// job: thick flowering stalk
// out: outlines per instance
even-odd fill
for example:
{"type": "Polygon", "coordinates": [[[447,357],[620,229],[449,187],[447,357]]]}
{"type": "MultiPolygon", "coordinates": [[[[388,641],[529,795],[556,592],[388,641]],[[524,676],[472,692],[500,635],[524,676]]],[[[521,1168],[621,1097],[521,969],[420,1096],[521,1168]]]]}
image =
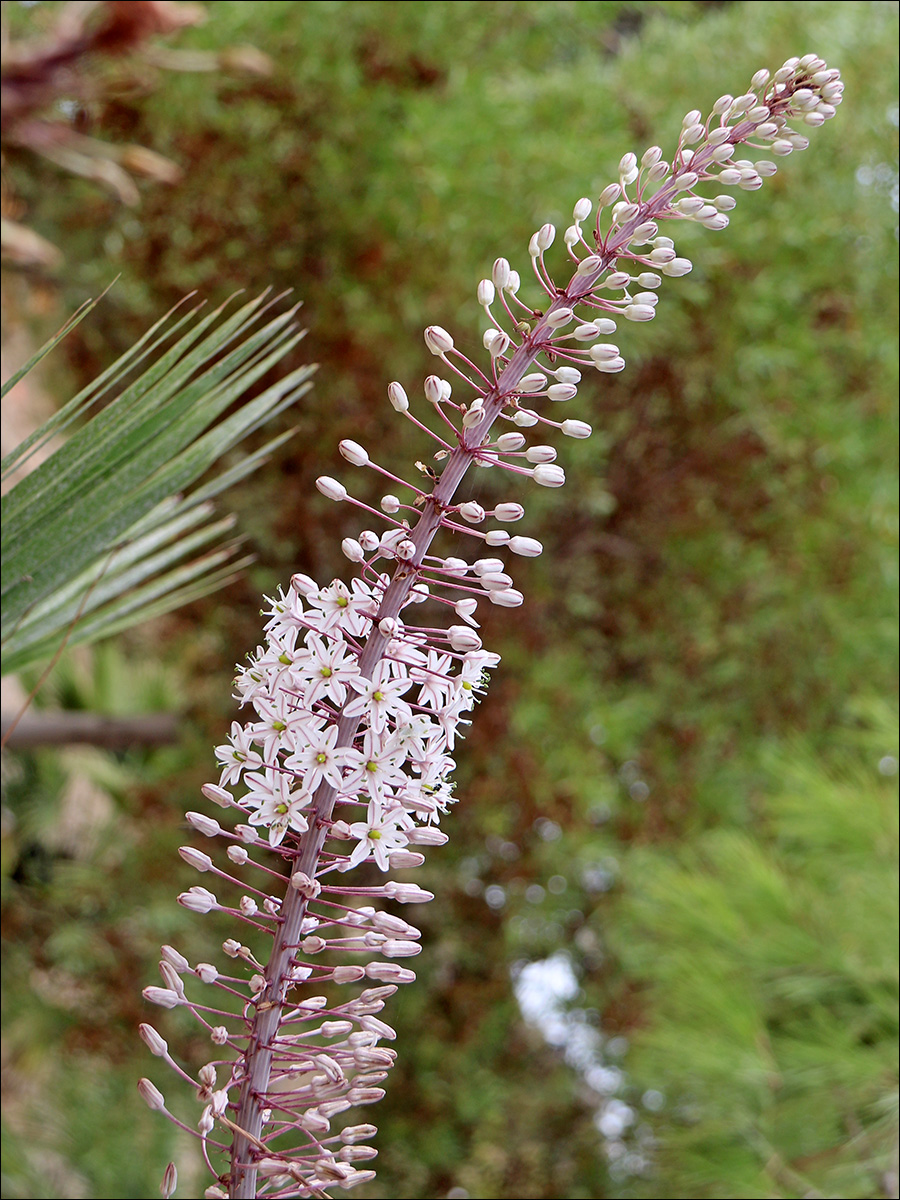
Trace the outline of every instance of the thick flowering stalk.
{"type": "MultiPolygon", "coordinates": [[[[324,476],[316,484],[325,497],[355,504],[379,523],[341,544],[358,573],[322,588],[302,573],[268,602],[265,643],[236,678],[238,698],[253,712],[216,751],[223,773],[203,793],[238,818],[226,828],[205,814],[187,814],[198,833],[228,842],[226,866],[191,847],[181,856],[231,898],[197,885],[178,898],[193,912],[229,912],[271,943],[263,957],[235,938],[223,943],[233,974],[205,962],[192,966],[175,948],[163,948],[162,987],[146,988],[144,997],[164,1007],[188,1006],[223,1053],[192,1078],[179,1068],[153,1027],[141,1027],[147,1045],[198,1091],[202,1146],[231,1162],[206,1196],[319,1196],[373,1177],[357,1165],[373,1157],[373,1125],[331,1125],[349,1109],[377,1101],[396,1052],[381,1044],[396,1035],[377,1015],[396,986],[416,978],[400,961],[418,954],[420,931],[383,905],[428,902],[431,894],[410,883],[348,885],[345,873],[366,862],[384,871],[420,865],[423,847],[447,841],[440,824],[451,803],[454,744],[499,657],[483,649],[475,616],[480,600],[511,608],[523,602],[500,551],[527,557],[541,553],[540,542],[507,530],[525,514],[517,499],[491,509],[455,497],[469,466],[496,467],[545,487],[558,487],[566,481],[554,448],[526,436],[535,426],[584,439],[592,428],[581,419],[555,419],[555,404],[573,399],[585,368],[616,374],[626,363],[612,337],[618,320],[650,321],[664,276],[681,276],[692,268],[658,227],[662,220],[692,221],[722,231],[736,199],[718,188],[755,190],[777,169],[774,160],[741,158],[747,146],[784,156],[809,144],[788,122],[814,127],[833,116],[842,96],[839,74],[814,55],[790,59],[777,72],[758,71],[745,94],[721,96],[705,120],[697,109],[686,115],[672,160],[658,147],[621,157],[618,181],[603,189],[598,204],[580,198],[563,240],[571,268],[564,287],[553,281],[545,257],[557,231],[546,224],[530,240],[531,267],[546,298],[540,308],[520,300],[520,277],[502,257],[476,291],[488,320],[483,368],[461,353],[446,330],[431,325],[424,340],[444,372],[426,377],[423,390],[438,432],[412,414],[406,390],[396,381],[387,388],[390,404],[436,442],[438,469],[418,463],[419,482],[403,482],[375,463],[359,443],[343,440],[339,451],[352,465],[374,469],[397,487],[374,509],[351,497],[342,483],[324,476]],[[437,555],[431,546],[442,529],[474,538],[473,560],[437,555]],[[188,975],[219,989],[222,1000],[203,1004],[185,992],[188,975]],[[449,611],[449,624],[412,622],[413,606],[449,611]],[[334,985],[365,984],[344,1000],[334,999],[334,985]]],[[[147,1104],[166,1112],[163,1097],[148,1080],[140,1084],[147,1104]]]]}

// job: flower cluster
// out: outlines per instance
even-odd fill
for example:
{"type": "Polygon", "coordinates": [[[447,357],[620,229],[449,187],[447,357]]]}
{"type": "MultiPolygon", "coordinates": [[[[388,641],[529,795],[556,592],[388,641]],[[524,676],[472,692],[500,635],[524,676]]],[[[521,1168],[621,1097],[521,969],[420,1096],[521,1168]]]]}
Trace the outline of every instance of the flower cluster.
{"type": "MultiPolygon", "coordinates": [[[[206,887],[195,886],[178,898],[190,911],[231,913],[272,943],[265,957],[233,938],[222,949],[238,965],[231,975],[206,962],[191,966],[177,950],[166,946],[160,966],[164,986],[145,989],[145,998],[164,1007],[188,1006],[224,1054],[191,1078],[174,1062],[162,1037],[148,1024],[141,1029],[148,1046],[198,1091],[203,1152],[220,1151],[231,1165],[206,1196],[316,1196],[362,1182],[374,1174],[355,1165],[374,1156],[369,1124],[332,1129],[334,1118],[378,1099],[395,1051],[380,1044],[395,1034],[378,1016],[388,995],[416,976],[398,961],[418,954],[420,932],[384,904],[425,902],[432,894],[410,883],[346,884],[342,874],[367,862],[384,872],[424,862],[420,848],[447,840],[440,824],[451,802],[454,744],[499,657],[483,649],[476,620],[479,601],[515,608],[523,598],[498,551],[528,557],[542,553],[540,542],[507,529],[525,515],[518,500],[500,502],[490,511],[455,494],[470,465],[500,469],[550,488],[566,482],[554,446],[529,440],[524,430],[542,428],[580,439],[593,432],[584,420],[555,417],[555,405],[573,399],[585,368],[617,374],[626,364],[612,337],[619,321],[644,322],[654,318],[660,283],[692,269],[658,227],[662,220],[694,221],[714,231],[726,228],[735,199],[731,191],[706,196],[714,188],[754,190],[777,169],[773,160],[737,157],[750,147],[784,157],[808,142],[789,122],[813,128],[833,115],[842,95],[839,74],[814,55],[790,59],[775,73],[757,71],[746,94],[721,96],[705,120],[697,109],[687,113],[671,160],[657,147],[621,157],[618,181],[576,204],[563,240],[572,273],[564,288],[554,282],[544,257],[557,236],[549,223],[533,234],[529,248],[532,270],[548,301],[539,309],[521,298],[521,276],[501,257],[476,291],[487,318],[484,370],[457,348],[449,332],[434,325],[425,330],[425,345],[443,366],[423,382],[426,420],[418,419],[400,382],[388,386],[389,403],[435,442],[434,466],[418,463],[418,482],[405,482],[378,465],[356,441],[341,441],[340,453],[350,464],[378,472],[397,488],[372,509],[328,475],[316,481],[322,495],[359,506],[373,524],[341,544],[357,575],[322,588],[302,573],[268,602],[265,642],[237,676],[237,696],[253,714],[216,750],[222,774],[203,794],[239,818],[226,828],[210,816],[189,812],[187,821],[202,835],[227,841],[228,870],[191,846],[180,851],[185,861],[239,895],[228,905],[206,887]],[[472,561],[431,552],[441,530],[474,539],[472,561]],[[186,995],[187,975],[221,989],[223,1007],[204,1006],[186,995]],[[428,601],[427,611],[449,610],[450,625],[415,623],[409,612],[428,601]],[[332,984],[367,984],[348,1000],[334,999],[332,984]]],[[[140,1088],[150,1106],[166,1111],[160,1092],[145,1079],[140,1088]]]]}

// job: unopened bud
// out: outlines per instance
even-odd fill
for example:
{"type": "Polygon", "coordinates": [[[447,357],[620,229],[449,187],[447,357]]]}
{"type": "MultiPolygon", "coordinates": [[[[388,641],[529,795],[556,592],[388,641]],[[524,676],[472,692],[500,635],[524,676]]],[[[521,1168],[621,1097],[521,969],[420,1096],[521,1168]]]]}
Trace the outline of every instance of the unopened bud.
{"type": "Polygon", "coordinates": [[[437,356],[443,356],[453,349],[454,343],[449,333],[441,327],[436,325],[427,327],[423,334],[427,346],[431,353],[437,356]]]}
{"type": "Polygon", "coordinates": [[[492,272],[492,281],[497,288],[502,290],[506,287],[510,274],[510,263],[504,258],[499,258],[494,261],[492,272]]]}
{"type": "Polygon", "coordinates": [[[365,553],[360,543],[355,538],[347,537],[342,540],[341,545],[342,554],[352,562],[359,562],[363,561],[365,557],[365,553]]]}
{"type": "Polygon", "coordinates": [[[218,821],[203,814],[190,811],[186,813],[186,821],[196,830],[207,837],[211,837],[215,836],[221,832],[221,827],[218,821]]]}
{"type": "Polygon", "coordinates": [[[510,551],[520,556],[531,557],[537,557],[542,553],[543,547],[539,540],[530,537],[517,536],[510,538],[509,545],[510,551]]]}
{"type": "Polygon", "coordinates": [[[316,481],[316,487],[325,496],[335,501],[341,501],[347,498],[347,490],[339,481],[327,476],[321,476],[316,481]]]}
{"type": "Polygon", "coordinates": [[[223,788],[213,784],[204,784],[201,788],[201,792],[205,797],[223,808],[230,807],[233,803],[233,798],[229,792],[223,788]]]}
{"type": "Polygon", "coordinates": [[[348,439],[344,439],[339,444],[339,451],[344,458],[352,464],[358,466],[364,466],[368,464],[369,460],[369,456],[366,450],[355,441],[348,439]]]}
{"type": "Polygon", "coordinates": [[[168,1044],[155,1029],[150,1025],[146,1023],[142,1023],[139,1027],[139,1032],[142,1039],[154,1055],[160,1057],[165,1057],[168,1053],[168,1044]]]}
{"type": "Polygon", "coordinates": [[[407,395],[402,385],[398,382],[392,382],[388,388],[388,397],[394,409],[399,412],[403,412],[407,411],[409,407],[409,403],[407,395]]]}
{"type": "Polygon", "coordinates": [[[157,1111],[163,1111],[165,1108],[165,1101],[163,1095],[149,1079],[141,1078],[138,1083],[138,1089],[141,1096],[151,1109],[157,1111]]]}
{"type": "Polygon", "coordinates": [[[210,856],[191,847],[184,846],[179,848],[178,852],[181,858],[189,865],[201,872],[205,872],[213,868],[213,864],[210,856]]]}
{"type": "Polygon", "coordinates": [[[180,894],[177,898],[177,902],[191,911],[199,913],[207,913],[218,907],[216,896],[210,891],[202,887],[192,887],[186,892],[180,894]]]}
{"type": "Polygon", "coordinates": [[[590,437],[592,432],[592,427],[587,423],[582,421],[569,419],[562,422],[560,427],[562,433],[566,436],[580,439],[584,439],[590,437]]]}

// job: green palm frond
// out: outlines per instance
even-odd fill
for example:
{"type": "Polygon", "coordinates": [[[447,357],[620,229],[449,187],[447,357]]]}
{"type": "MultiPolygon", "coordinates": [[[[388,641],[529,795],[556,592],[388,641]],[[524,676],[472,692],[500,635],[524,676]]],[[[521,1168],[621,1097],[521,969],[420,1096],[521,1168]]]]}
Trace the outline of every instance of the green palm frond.
{"type": "MultiPolygon", "coordinates": [[[[12,671],[52,654],[67,636],[69,645],[104,637],[205,594],[229,581],[249,560],[233,561],[236,541],[192,557],[232,526],[231,518],[213,520],[212,497],[256,469],[292,432],[285,432],[192,492],[185,491],[228,451],[307,392],[314,366],[297,368],[220,419],[304,337],[296,322],[296,308],[272,314],[273,299],[264,294],[228,314],[226,304],[211,312],[172,310],[111,366],[0,463],[3,479],[19,468],[54,435],[76,429],[55,451],[2,498],[2,672],[12,671]],[[107,402],[87,420],[88,410],[100,400],[107,402]]],[[[90,309],[88,305],[3,388],[3,394],[36,364],[90,309]]]]}

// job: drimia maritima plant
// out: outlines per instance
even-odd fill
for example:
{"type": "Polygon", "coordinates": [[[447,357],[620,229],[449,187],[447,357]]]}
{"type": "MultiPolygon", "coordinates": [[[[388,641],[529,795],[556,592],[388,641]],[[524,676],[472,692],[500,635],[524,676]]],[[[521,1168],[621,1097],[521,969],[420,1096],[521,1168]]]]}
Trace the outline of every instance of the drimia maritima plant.
{"type": "MultiPolygon", "coordinates": [[[[177,898],[190,911],[226,913],[252,927],[266,955],[231,937],[222,945],[232,973],[205,962],[193,966],[172,946],[162,949],[162,987],[147,987],[144,998],[165,1008],[186,1006],[208,1031],[216,1056],[193,1078],[175,1063],[163,1038],[148,1024],[140,1027],[145,1042],[199,1095],[202,1151],[216,1178],[206,1197],[313,1197],[371,1179],[373,1124],[348,1124],[348,1110],[377,1101],[394,1056],[394,1031],[378,1016],[388,996],[416,975],[400,962],[419,953],[419,930],[383,905],[426,903],[433,895],[412,883],[353,886],[343,877],[355,867],[372,862],[383,872],[422,864],[420,848],[447,841],[440,823],[451,804],[455,741],[499,657],[483,649],[475,617],[480,598],[507,608],[523,603],[499,551],[534,557],[541,543],[506,530],[525,513],[518,500],[503,502],[487,513],[479,503],[454,499],[469,466],[497,467],[542,486],[560,487],[565,478],[554,448],[525,437],[535,427],[586,439],[592,427],[580,419],[556,419],[555,404],[573,399],[585,367],[616,374],[626,365],[611,337],[619,320],[651,321],[662,276],[681,276],[692,268],[659,229],[660,220],[693,221],[723,231],[736,200],[721,188],[754,191],[777,169],[773,160],[741,158],[745,146],[785,156],[809,143],[790,123],[814,128],[834,115],[843,91],[838,72],[811,53],[755,74],[746,94],[721,96],[706,119],[698,109],[686,114],[671,162],[658,146],[620,159],[618,179],[593,200],[580,198],[563,237],[571,276],[562,287],[554,282],[544,258],[557,233],[549,223],[535,233],[528,249],[544,302],[537,308],[521,300],[519,274],[501,257],[476,291],[488,321],[483,368],[460,352],[444,328],[429,326],[424,341],[448,377],[428,375],[423,389],[437,432],[415,416],[400,382],[387,387],[392,407],[437,443],[436,468],[418,464],[419,482],[404,482],[373,462],[364,448],[350,439],[339,443],[344,459],[382,474],[402,493],[384,495],[379,511],[351,497],[342,483],[326,475],[316,482],[325,497],[354,504],[387,528],[344,539],[341,550],[357,568],[355,578],[321,587],[301,573],[268,604],[264,643],[236,678],[237,696],[253,713],[217,750],[222,776],[203,793],[239,819],[227,829],[207,815],[187,813],[195,831],[228,843],[224,867],[194,847],[180,849],[184,861],[217,881],[223,900],[205,886],[194,887],[177,898]],[[434,554],[431,543],[442,529],[474,538],[475,561],[434,554]],[[451,623],[413,623],[408,613],[425,600],[451,623]],[[219,990],[204,1001],[185,992],[187,976],[219,990]],[[345,1000],[336,999],[334,984],[353,988],[345,1000]]],[[[148,1079],[138,1085],[148,1105],[166,1113],[164,1097],[148,1079]]],[[[175,1192],[174,1166],[163,1180],[164,1196],[175,1192]]]]}

